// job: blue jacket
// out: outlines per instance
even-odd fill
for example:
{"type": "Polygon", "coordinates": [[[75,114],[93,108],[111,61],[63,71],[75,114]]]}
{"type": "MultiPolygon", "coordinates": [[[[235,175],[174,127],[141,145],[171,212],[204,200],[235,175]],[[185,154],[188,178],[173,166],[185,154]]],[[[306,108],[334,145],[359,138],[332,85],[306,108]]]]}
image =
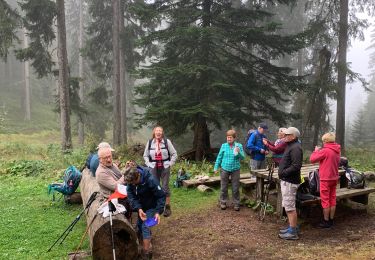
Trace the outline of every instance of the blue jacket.
{"type": "Polygon", "coordinates": [[[255,151],[255,154],[253,159],[258,161],[262,161],[265,160],[265,154],[261,154],[260,151],[261,149],[268,150],[266,146],[263,144],[262,139],[267,137],[263,134],[260,134],[257,129],[254,133],[252,133],[248,140],[246,147],[252,151],[255,151]]]}
{"type": "Polygon", "coordinates": [[[149,171],[146,168],[138,167],[137,168],[141,175],[141,179],[140,183],[136,185],[130,184],[127,185],[127,193],[129,201],[134,211],[138,211],[140,208],[144,211],[151,209],[155,209],[159,214],[163,214],[165,203],[166,197],[165,193],[149,171]]]}

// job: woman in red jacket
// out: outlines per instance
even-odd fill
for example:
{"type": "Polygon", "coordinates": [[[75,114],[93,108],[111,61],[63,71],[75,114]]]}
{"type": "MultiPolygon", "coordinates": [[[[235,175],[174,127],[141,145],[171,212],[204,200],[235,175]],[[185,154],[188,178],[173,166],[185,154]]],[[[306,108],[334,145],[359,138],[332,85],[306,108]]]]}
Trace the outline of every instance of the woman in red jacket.
{"type": "Polygon", "coordinates": [[[336,187],[339,176],[338,171],[340,156],[340,145],[335,142],[335,133],[327,133],[322,136],[323,148],[315,147],[315,151],[311,154],[310,159],[310,163],[315,163],[319,162],[320,191],[321,203],[323,210],[323,215],[324,219],[319,225],[319,227],[324,228],[328,228],[332,227],[336,206],[336,187]]]}
{"type": "Polygon", "coordinates": [[[285,150],[287,146],[287,144],[284,139],[285,135],[284,130],[285,132],[286,128],[279,128],[279,130],[277,134],[278,139],[275,142],[275,143],[270,142],[268,139],[264,138],[262,139],[263,143],[267,148],[273,152],[272,157],[273,160],[275,164],[275,167],[278,167],[281,160],[283,156],[285,150]]]}

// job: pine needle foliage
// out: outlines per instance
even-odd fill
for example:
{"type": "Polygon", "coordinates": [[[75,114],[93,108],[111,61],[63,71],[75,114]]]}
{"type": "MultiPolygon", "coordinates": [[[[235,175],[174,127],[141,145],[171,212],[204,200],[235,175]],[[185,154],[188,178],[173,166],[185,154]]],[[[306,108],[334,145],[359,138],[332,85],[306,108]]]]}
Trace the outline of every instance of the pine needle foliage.
{"type": "Polygon", "coordinates": [[[275,105],[289,100],[289,94],[303,87],[303,78],[292,75],[290,68],[276,66],[273,61],[287,54],[291,54],[304,47],[310,34],[305,32],[294,35],[279,35],[281,25],[272,21],[272,14],[264,10],[260,6],[254,7],[247,2],[223,0],[181,0],[179,1],[157,1],[151,4],[146,4],[143,9],[144,19],[154,19],[157,14],[164,20],[160,29],[151,33],[141,41],[143,45],[158,43],[163,46],[162,54],[151,61],[150,65],[138,71],[141,78],[148,78],[149,82],[138,87],[136,92],[139,96],[136,103],[146,109],[145,114],[139,115],[138,124],[157,123],[163,125],[171,135],[179,135],[198,124],[214,125],[219,128],[224,124],[228,126],[242,124],[268,118],[276,122],[283,123],[288,116],[286,112],[279,110],[275,105]]]}

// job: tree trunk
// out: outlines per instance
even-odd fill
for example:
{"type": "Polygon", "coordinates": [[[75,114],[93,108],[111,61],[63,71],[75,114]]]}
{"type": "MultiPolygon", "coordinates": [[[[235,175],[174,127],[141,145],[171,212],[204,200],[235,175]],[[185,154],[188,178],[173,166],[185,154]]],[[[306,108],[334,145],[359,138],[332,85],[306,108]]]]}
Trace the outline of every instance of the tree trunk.
{"type": "MultiPolygon", "coordinates": [[[[83,58],[81,54],[79,54],[79,61],[78,59],[79,65],[79,75],[80,81],[79,86],[79,96],[81,104],[82,105],[83,103],[84,97],[84,93],[83,72],[83,58]]],[[[82,4],[83,0],[80,0],[79,3],[79,40],[78,38],[79,44],[80,51],[83,47],[83,8],[82,4]]],[[[78,116],[78,141],[80,145],[84,145],[84,124],[83,115],[78,116]]]]}
{"type": "MultiPolygon", "coordinates": [[[[86,216],[87,226],[89,227],[88,232],[93,259],[113,259],[109,217],[103,218],[102,215],[97,214],[97,208],[104,202],[99,194],[86,212],[86,216]]],[[[113,217],[113,227],[114,243],[116,255],[116,259],[137,259],[138,253],[138,242],[137,235],[129,221],[125,218],[124,214],[118,214],[113,217]]],[[[80,189],[84,207],[92,193],[100,190],[95,177],[91,176],[90,171],[86,168],[82,173],[82,178],[80,184],[80,189]]]]}
{"type": "Polygon", "coordinates": [[[340,0],[340,11],[339,34],[339,43],[338,66],[338,77],[337,100],[337,104],[336,127],[336,140],[341,146],[341,153],[345,155],[345,110],[346,90],[347,58],[348,31],[348,0],[340,0]]]}
{"type": "Polygon", "coordinates": [[[57,20],[58,42],[58,52],[59,78],[58,80],[59,84],[59,90],[60,112],[60,117],[62,140],[62,150],[64,151],[68,150],[72,148],[71,134],[70,119],[70,109],[69,96],[68,73],[68,68],[67,66],[68,62],[67,58],[66,39],[65,14],[64,0],[57,0],[57,20]]]}
{"type": "MultiPolygon", "coordinates": [[[[26,121],[30,121],[31,117],[31,110],[30,83],[30,70],[29,61],[27,60],[25,61],[24,62],[24,79],[25,83],[24,94],[24,118],[26,121]]],[[[28,38],[26,28],[23,29],[24,37],[24,47],[25,49],[28,48],[28,38]]]]}
{"type": "Polygon", "coordinates": [[[119,24],[119,18],[120,0],[112,0],[113,15],[112,34],[113,40],[112,38],[113,56],[113,67],[112,65],[113,75],[113,141],[114,145],[121,145],[121,97],[120,74],[120,59],[119,24]]]}
{"type": "Polygon", "coordinates": [[[296,75],[301,76],[303,75],[303,49],[301,49],[298,51],[298,55],[297,58],[298,58],[297,62],[298,74],[296,75]]]}
{"type": "MultiPolygon", "coordinates": [[[[126,109],[127,105],[127,88],[125,63],[125,54],[124,45],[122,39],[120,39],[120,53],[119,57],[120,67],[120,98],[121,120],[121,144],[127,144],[127,113],[126,109]]],[[[124,31],[124,6],[122,2],[120,2],[121,8],[120,6],[119,21],[119,29],[120,35],[123,35],[124,31]]]]}
{"type": "Polygon", "coordinates": [[[194,129],[194,134],[193,149],[195,149],[195,160],[198,161],[202,161],[205,157],[206,154],[210,153],[210,138],[209,131],[207,126],[206,119],[202,117],[201,117],[195,122],[194,129]]]}

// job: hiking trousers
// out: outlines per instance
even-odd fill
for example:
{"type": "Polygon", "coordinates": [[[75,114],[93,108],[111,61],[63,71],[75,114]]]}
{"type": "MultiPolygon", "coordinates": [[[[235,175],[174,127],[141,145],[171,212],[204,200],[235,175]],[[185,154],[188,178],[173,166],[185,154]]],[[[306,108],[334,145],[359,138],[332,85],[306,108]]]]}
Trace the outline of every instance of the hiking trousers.
{"type": "Polygon", "coordinates": [[[227,203],[228,197],[228,187],[229,179],[231,179],[232,187],[232,195],[234,206],[240,206],[240,194],[239,190],[240,184],[240,170],[238,170],[231,172],[226,171],[222,169],[221,168],[220,174],[221,182],[220,199],[220,203],[225,204],[227,203]]]}
{"type": "Polygon", "coordinates": [[[162,188],[166,194],[166,197],[170,197],[169,181],[170,177],[170,167],[166,168],[160,168],[154,167],[156,168],[152,168],[151,172],[154,177],[162,188]]]}

